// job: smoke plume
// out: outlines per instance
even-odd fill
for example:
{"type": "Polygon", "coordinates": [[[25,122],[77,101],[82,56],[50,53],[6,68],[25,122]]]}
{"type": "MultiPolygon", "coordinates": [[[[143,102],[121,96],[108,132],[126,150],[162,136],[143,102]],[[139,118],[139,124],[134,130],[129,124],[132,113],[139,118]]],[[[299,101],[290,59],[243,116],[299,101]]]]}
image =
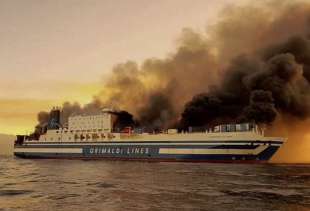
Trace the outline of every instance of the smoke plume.
{"type": "Polygon", "coordinates": [[[203,126],[226,122],[238,122],[251,121],[259,123],[271,123],[280,115],[287,115],[301,119],[307,119],[310,114],[310,37],[309,31],[310,11],[310,4],[302,1],[295,2],[287,1],[264,1],[255,5],[231,6],[224,9],[219,15],[218,22],[208,28],[207,33],[198,33],[189,28],[183,29],[176,50],[164,59],[149,58],[140,64],[130,61],[115,65],[110,75],[103,81],[103,90],[94,97],[94,101],[87,105],[64,103],[62,121],[64,125],[69,115],[81,113],[98,112],[103,107],[111,107],[115,109],[128,111],[135,117],[134,121],[151,128],[167,128],[173,126],[184,128],[191,126],[203,126]]]}
{"type": "MultiPolygon", "coordinates": [[[[211,90],[197,96],[187,103],[182,114],[182,125],[186,127],[192,125],[208,125],[226,121],[252,121],[258,123],[272,123],[278,114],[290,115],[301,119],[308,118],[310,113],[310,93],[309,78],[310,70],[308,65],[310,57],[309,39],[307,30],[310,13],[309,5],[304,3],[292,4],[281,5],[280,15],[275,11],[272,21],[266,21],[264,16],[259,21],[257,16],[253,21],[263,24],[263,28],[255,28],[251,27],[253,23],[250,19],[242,21],[238,24],[233,21],[240,20],[234,16],[229,20],[233,23],[228,27],[230,32],[235,32],[230,28],[235,25],[237,30],[242,26],[244,29],[238,30],[237,35],[247,29],[253,29],[248,33],[253,36],[256,32],[260,37],[269,39],[263,40],[255,40],[254,46],[247,42],[250,38],[246,39],[244,34],[240,37],[245,38],[245,44],[240,43],[239,49],[247,47],[242,54],[234,58],[232,57],[231,61],[222,72],[221,83],[211,90]],[[294,21],[288,18],[297,14],[300,19],[294,19],[294,21]],[[295,26],[292,22],[304,29],[295,30],[295,26]],[[273,30],[277,28],[279,35],[273,30]],[[286,31],[281,30],[286,26],[286,31]]],[[[236,34],[232,34],[233,45],[234,47],[236,34]]],[[[229,58],[226,52],[218,54],[229,58]]],[[[231,43],[223,42],[228,49],[231,43]]],[[[235,14],[243,14],[241,11],[235,14]]],[[[254,8],[249,8],[251,12],[254,8]]]]}
{"type": "Polygon", "coordinates": [[[119,107],[133,113],[141,124],[156,127],[168,127],[179,122],[181,127],[209,125],[224,121],[254,121],[258,123],[272,123],[279,113],[287,114],[303,118],[308,118],[310,107],[309,81],[310,69],[310,43],[308,34],[310,9],[309,4],[302,2],[292,3],[287,1],[271,2],[255,6],[232,6],[225,9],[220,16],[218,22],[208,30],[206,34],[199,34],[190,29],[184,29],[175,52],[170,55],[165,59],[148,59],[139,66],[134,61],[116,65],[111,76],[106,79],[102,92],[97,95],[96,99],[106,106],[119,107]]]}
{"type": "Polygon", "coordinates": [[[103,90],[96,96],[97,100],[101,101],[104,106],[123,109],[133,113],[140,123],[148,127],[167,127],[176,123],[185,102],[191,98],[193,94],[201,92],[206,89],[206,85],[211,83],[216,80],[216,71],[217,64],[214,55],[211,53],[204,36],[197,33],[189,29],[184,29],[180,40],[180,44],[175,53],[171,54],[167,59],[146,59],[140,66],[134,62],[128,62],[116,65],[113,69],[112,75],[106,79],[103,90]]]}

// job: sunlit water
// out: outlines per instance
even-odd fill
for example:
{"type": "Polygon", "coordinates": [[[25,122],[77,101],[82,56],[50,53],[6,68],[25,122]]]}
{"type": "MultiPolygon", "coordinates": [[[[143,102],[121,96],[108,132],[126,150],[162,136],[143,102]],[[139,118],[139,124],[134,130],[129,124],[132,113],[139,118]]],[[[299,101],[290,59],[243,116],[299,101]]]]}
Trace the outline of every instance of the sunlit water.
{"type": "Polygon", "coordinates": [[[27,160],[10,157],[0,157],[0,210],[130,210],[310,210],[310,166],[274,165],[209,164],[205,163],[163,163],[99,161],[61,160],[27,160]]]}

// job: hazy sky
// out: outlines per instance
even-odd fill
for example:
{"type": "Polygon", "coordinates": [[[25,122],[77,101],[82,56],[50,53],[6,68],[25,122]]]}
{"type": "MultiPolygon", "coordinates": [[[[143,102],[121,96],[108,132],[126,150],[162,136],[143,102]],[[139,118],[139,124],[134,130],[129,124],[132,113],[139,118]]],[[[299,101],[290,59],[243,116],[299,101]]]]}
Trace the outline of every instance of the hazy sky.
{"type": "Polygon", "coordinates": [[[229,4],[235,4],[242,1],[230,0],[158,0],[154,1],[146,0],[0,0],[0,132],[10,133],[23,132],[32,128],[36,118],[35,114],[38,110],[50,108],[54,103],[59,104],[64,100],[78,100],[83,103],[89,101],[99,88],[99,84],[104,74],[108,74],[114,64],[130,60],[140,61],[150,57],[163,57],[173,51],[182,28],[189,27],[202,32],[211,24],[216,21],[218,11],[229,4]]]}

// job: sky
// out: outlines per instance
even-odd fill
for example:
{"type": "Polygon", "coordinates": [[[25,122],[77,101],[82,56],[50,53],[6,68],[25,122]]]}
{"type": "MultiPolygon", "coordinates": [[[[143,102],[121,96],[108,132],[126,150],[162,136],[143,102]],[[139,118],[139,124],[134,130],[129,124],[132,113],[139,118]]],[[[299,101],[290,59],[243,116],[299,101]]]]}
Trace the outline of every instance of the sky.
{"type": "Polygon", "coordinates": [[[0,133],[16,134],[21,133],[30,133],[36,122],[36,112],[43,110],[49,110],[54,106],[60,105],[65,101],[77,101],[83,104],[89,102],[100,89],[102,82],[115,64],[131,60],[139,62],[151,57],[162,58],[173,51],[183,27],[190,27],[197,31],[203,32],[217,20],[217,15],[221,9],[231,4],[240,4],[247,0],[158,0],[154,1],[144,0],[9,0],[0,0],[0,133]]]}

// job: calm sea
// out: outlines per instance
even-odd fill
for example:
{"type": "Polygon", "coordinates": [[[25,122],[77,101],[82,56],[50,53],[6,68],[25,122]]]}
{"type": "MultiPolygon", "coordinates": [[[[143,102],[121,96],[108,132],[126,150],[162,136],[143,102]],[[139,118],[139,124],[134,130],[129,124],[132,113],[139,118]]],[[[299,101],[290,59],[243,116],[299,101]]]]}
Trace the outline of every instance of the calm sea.
{"type": "Polygon", "coordinates": [[[0,210],[76,210],[192,210],[303,210],[310,210],[310,166],[303,165],[253,165],[231,164],[185,163],[159,163],[137,162],[62,160],[27,160],[10,157],[0,157],[0,210]]]}

